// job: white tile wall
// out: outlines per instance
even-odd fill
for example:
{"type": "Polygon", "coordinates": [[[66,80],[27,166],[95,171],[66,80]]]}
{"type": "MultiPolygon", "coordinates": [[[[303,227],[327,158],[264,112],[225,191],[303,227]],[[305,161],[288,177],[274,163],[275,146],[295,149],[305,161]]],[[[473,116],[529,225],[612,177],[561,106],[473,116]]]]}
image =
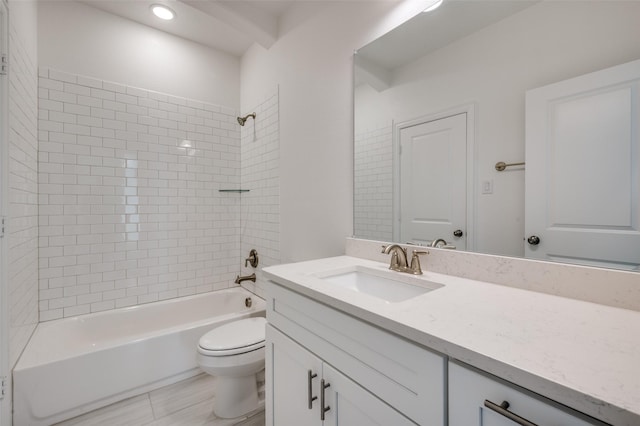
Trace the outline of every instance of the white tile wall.
{"type": "Polygon", "coordinates": [[[9,343],[9,365],[13,366],[25,346],[38,321],[38,214],[37,151],[38,147],[37,128],[37,73],[35,52],[30,52],[26,47],[12,21],[10,27],[10,46],[9,61],[11,69],[9,75],[9,184],[8,261],[8,297],[10,310],[9,343]]]}
{"type": "Polygon", "coordinates": [[[230,287],[239,270],[240,246],[240,197],[218,192],[222,189],[240,187],[240,129],[236,121],[236,112],[228,108],[49,69],[39,71],[39,131],[40,321],[134,305],[230,287]]]}
{"type": "Polygon", "coordinates": [[[244,287],[264,298],[262,268],[280,263],[280,248],[279,171],[279,100],[277,88],[254,108],[248,109],[243,114],[256,112],[256,120],[249,119],[241,131],[241,153],[242,161],[241,180],[242,188],[251,190],[241,195],[241,234],[242,274],[247,275],[256,272],[257,279],[255,284],[249,281],[242,282],[244,287]],[[244,260],[252,249],[257,249],[259,256],[259,268],[244,267],[244,260]]]}
{"type": "Polygon", "coordinates": [[[393,157],[392,134],[392,123],[378,129],[364,131],[355,135],[354,159],[354,197],[355,235],[360,238],[392,241],[393,234],[392,223],[393,219],[393,182],[392,167],[393,157]]]}

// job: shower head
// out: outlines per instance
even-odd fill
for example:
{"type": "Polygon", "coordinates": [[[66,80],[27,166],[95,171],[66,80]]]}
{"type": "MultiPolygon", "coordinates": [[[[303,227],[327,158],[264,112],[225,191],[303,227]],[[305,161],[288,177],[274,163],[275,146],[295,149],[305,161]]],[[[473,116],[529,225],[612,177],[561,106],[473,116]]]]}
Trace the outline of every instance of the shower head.
{"type": "Polygon", "coordinates": [[[253,118],[255,121],[256,115],[256,113],[255,112],[242,117],[237,117],[237,120],[240,125],[240,126],[244,126],[244,125],[246,121],[249,117],[253,118]]]}

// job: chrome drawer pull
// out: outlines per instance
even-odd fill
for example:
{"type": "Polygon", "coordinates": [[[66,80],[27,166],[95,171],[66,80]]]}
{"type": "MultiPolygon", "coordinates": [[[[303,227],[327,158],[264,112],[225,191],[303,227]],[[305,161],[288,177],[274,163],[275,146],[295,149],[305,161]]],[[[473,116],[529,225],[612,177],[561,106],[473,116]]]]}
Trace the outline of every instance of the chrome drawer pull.
{"type": "Polygon", "coordinates": [[[312,373],[312,370],[308,370],[308,409],[312,409],[312,405],[313,401],[317,400],[318,396],[312,396],[312,380],[317,377],[317,374],[312,373]]]}
{"type": "Polygon", "coordinates": [[[524,426],[539,426],[519,416],[512,412],[508,411],[510,405],[507,401],[503,401],[502,404],[498,405],[488,400],[484,400],[484,406],[511,420],[519,425],[524,426]]]}
{"type": "Polygon", "coordinates": [[[330,406],[325,406],[325,389],[331,386],[330,385],[329,383],[324,384],[326,383],[325,382],[323,378],[321,381],[321,403],[320,418],[323,422],[325,419],[325,413],[330,410],[330,406]]]}

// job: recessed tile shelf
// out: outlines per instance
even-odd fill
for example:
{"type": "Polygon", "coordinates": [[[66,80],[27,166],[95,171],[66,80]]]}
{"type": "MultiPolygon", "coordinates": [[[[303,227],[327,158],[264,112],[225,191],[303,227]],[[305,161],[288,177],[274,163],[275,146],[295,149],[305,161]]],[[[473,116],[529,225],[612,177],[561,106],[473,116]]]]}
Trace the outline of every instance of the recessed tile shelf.
{"type": "Polygon", "coordinates": [[[251,190],[247,189],[219,189],[219,192],[228,193],[241,193],[248,192],[251,190]]]}

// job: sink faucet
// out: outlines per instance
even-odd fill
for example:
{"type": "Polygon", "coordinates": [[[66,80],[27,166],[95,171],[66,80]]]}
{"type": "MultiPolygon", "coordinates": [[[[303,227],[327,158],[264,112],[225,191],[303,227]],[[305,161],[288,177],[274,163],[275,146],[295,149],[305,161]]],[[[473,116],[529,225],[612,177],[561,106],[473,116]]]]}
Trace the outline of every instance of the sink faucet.
{"type": "Polygon", "coordinates": [[[391,254],[391,260],[389,269],[402,272],[405,271],[408,266],[406,249],[402,247],[397,244],[393,244],[386,246],[382,246],[383,248],[382,253],[387,254],[391,254]]]}
{"type": "Polygon", "coordinates": [[[440,244],[441,242],[443,246],[448,244],[447,243],[446,240],[442,239],[443,238],[438,238],[434,240],[433,240],[430,245],[432,247],[437,248],[442,247],[438,245],[440,244]]]}
{"type": "Polygon", "coordinates": [[[397,244],[392,244],[387,246],[382,246],[382,253],[387,254],[391,254],[391,259],[389,269],[400,272],[411,273],[409,274],[420,275],[423,273],[420,266],[419,255],[424,255],[429,253],[428,251],[414,250],[412,256],[411,263],[409,266],[406,249],[397,244]]]}

